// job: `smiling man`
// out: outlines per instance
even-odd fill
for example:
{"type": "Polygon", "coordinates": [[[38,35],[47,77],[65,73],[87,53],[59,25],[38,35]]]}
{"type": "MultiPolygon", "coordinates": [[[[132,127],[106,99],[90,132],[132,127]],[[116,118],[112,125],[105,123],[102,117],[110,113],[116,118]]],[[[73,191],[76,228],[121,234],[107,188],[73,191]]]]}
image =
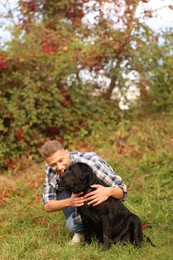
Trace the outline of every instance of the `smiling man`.
{"type": "Polygon", "coordinates": [[[83,237],[83,228],[81,219],[79,214],[77,213],[76,208],[82,206],[86,202],[90,205],[96,206],[106,200],[111,196],[119,199],[123,201],[127,195],[126,185],[122,183],[122,180],[120,176],[116,174],[106,161],[105,161],[94,152],[70,152],[64,149],[62,145],[57,140],[53,140],[45,143],[42,148],[42,157],[47,161],[46,168],[46,173],[44,186],[43,197],[44,209],[48,212],[63,210],[66,220],[66,225],[68,229],[74,233],[74,235],[70,243],[73,244],[80,243],[83,237]],[[70,190],[60,190],[56,182],[69,166],[78,162],[84,163],[90,166],[97,176],[100,179],[104,182],[107,187],[95,184],[91,186],[97,189],[82,197],[82,193],[76,194],[71,194],[70,190]]]}

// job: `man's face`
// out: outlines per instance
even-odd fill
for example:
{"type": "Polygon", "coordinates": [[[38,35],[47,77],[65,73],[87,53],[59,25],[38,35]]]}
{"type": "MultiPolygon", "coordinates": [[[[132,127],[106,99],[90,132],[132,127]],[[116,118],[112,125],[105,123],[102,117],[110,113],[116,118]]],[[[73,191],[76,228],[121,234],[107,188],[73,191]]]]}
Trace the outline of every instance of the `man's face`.
{"type": "Polygon", "coordinates": [[[65,169],[70,165],[70,163],[69,152],[66,150],[61,150],[57,152],[52,155],[46,159],[47,162],[52,169],[54,171],[55,171],[61,175],[64,174],[65,169]]]}

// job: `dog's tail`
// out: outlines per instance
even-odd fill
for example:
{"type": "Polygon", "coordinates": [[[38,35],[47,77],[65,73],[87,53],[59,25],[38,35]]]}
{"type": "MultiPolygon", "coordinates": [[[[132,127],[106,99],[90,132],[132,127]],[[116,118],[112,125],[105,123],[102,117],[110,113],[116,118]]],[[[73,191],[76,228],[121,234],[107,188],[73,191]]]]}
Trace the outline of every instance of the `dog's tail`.
{"type": "MultiPolygon", "coordinates": [[[[154,247],[156,247],[156,245],[152,242],[150,238],[144,234],[143,235],[143,236],[148,243],[149,243],[154,247]]],[[[151,228],[151,223],[152,222],[148,221],[142,225],[142,230],[143,230],[148,227],[151,228]]]]}
{"type": "Polygon", "coordinates": [[[145,237],[146,242],[150,243],[153,247],[157,247],[156,246],[149,237],[144,234],[143,235],[144,239],[145,237]]]}

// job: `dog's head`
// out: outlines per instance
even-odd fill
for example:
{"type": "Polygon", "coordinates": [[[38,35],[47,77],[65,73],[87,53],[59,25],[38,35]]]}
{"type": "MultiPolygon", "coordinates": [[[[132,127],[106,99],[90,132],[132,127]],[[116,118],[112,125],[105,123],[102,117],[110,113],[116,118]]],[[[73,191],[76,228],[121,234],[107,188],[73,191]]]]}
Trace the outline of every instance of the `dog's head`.
{"type": "Polygon", "coordinates": [[[82,191],[84,191],[88,188],[93,184],[94,184],[95,179],[95,175],[92,170],[87,164],[81,163],[75,163],[65,170],[64,176],[63,174],[58,182],[58,186],[62,188],[66,188],[71,189],[72,192],[74,193],[78,193],[82,191]]]}

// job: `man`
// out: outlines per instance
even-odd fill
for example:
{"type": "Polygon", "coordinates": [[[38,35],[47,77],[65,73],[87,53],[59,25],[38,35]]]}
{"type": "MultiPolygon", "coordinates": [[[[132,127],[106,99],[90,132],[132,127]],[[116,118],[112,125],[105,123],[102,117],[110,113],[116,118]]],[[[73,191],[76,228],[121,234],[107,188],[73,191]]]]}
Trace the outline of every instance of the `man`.
{"type": "Polygon", "coordinates": [[[57,140],[53,140],[45,143],[42,148],[42,157],[47,161],[46,168],[46,173],[44,187],[43,197],[44,209],[48,212],[63,210],[66,220],[66,225],[68,229],[74,233],[73,239],[71,240],[71,244],[80,243],[83,237],[83,228],[81,219],[79,214],[77,213],[76,208],[82,206],[86,201],[90,205],[96,206],[106,200],[111,196],[119,199],[123,201],[127,195],[126,185],[122,183],[121,177],[115,173],[111,167],[100,157],[96,153],[92,152],[70,152],[64,149],[62,145],[57,140]],[[57,181],[69,166],[78,162],[84,163],[90,166],[95,173],[108,187],[101,186],[96,184],[91,186],[97,189],[91,192],[84,196],[80,196],[83,194],[71,194],[69,190],[61,190],[58,188],[57,181]]]}

